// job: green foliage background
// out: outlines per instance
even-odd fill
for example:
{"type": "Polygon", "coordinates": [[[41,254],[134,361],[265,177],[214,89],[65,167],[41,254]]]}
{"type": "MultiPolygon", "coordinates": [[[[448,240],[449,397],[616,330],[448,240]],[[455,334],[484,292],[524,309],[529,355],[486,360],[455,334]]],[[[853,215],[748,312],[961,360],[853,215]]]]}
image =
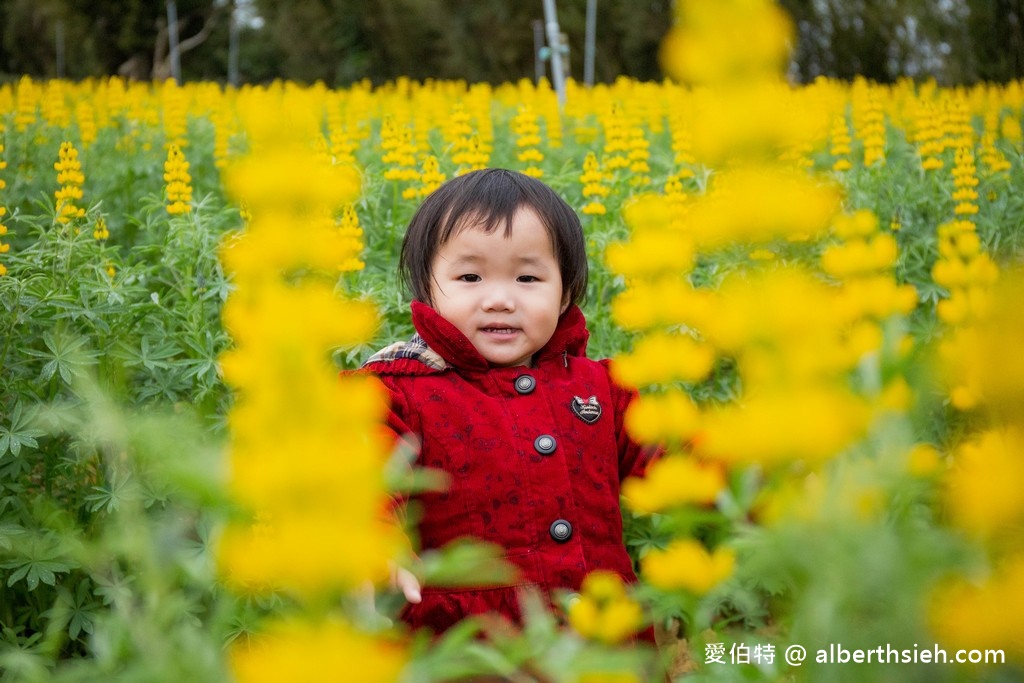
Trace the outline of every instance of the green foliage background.
{"type": "MultiPolygon", "coordinates": [[[[54,162],[61,139],[78,140],[77,130],[55,130],[41,122],[16,133],[9,113],[6,120],[3,204],[10,208],[6,275],[0,285],[0,680],[225,680],[224,644],[249,635],[282,598],[238,598],[217,582],[211,544],[231,507],[224,495],[223,418],[231,397],[217,372],[217,357],[229,344],[218,315],[231,287],[217,261],[218,244],[242,223],[238,210],[225,199],[213,158],[211,121],[201,116],[190,119],[188,150],[197,197],[192,214],[171,218],[163,207],[163,132],[157,127],[101,129],[98,140],[82,152],[87,217],[66,226],[53,221],[54,162]],[[101,245],[91,235],[102,216],[112,237],[101,245]]],[[[748,561],[730,588],[700,601],[655,603],[656,617],[669,621],[687,615],[681,628],[699,644],[706,630],[769,638],[778,612],[791,615],[796,636],[812,642],[824,633],[857,641],[922,637],[921,590],[945,573],[978,563],[977,552],[943,527],[930,487],[900,482],[899,504],[878,528],[835,527],[764,533],[752,521],[759,475],[749,471],[733,479],[719,514],[660,519],[628,518],[627,540],[636,554],[684,531],[708,539],[735,536],[748,561]]],[[[933,306],[942,292],[929,278],[937,253],[935,227],[951,216],[950,182],[921,173],[915,150],[900,131],[891,128],[886,167],[855,167],[843,177],[849,208],[868,208],[901,224],[899,278],[916,286],[922,302],[908,323],[915,340],[926,346],[938,333],[933,306]]],[[[338,368],[356,367],[374,348],[411,334],[406,295],[395,285],[394,264],[404,228],[415,207],[382,177],[377,128],[358,152],[365,184],[357,209],[366,235],[365,271],[344,276],[338,288],[377,302],[382,326],[368,345],[335,353],[338,368]]],[[[634,189],[625,177],[615,186],[605,217],[585,218],[593,271],[585,309],[592,333],[591,355],[606,358],[629,348],[631,339],[610,320],[607,303],[623,286],[602,264],[603,247],[628,235],[618,211],[634,189]]],[[[462,647],[472,632],[461,630],[436,649],[420,641],[412,680],[438,680],[456,664],[476,673],[513,669],[554,641],[554,624],[541,620],[527,639],[475,650],[462,647]]],[[[1005,263],[1019,258],[1024,244],[1024,198],[1012,190],[1024,181],[1020,148],[1003,145],[1012,166],[1010,177],[986,179],[978,191],[987,200],[977,223],[984,247],[1005,263]]],[[[578,177],[587,151],[600,149],[601,139],[546,151],[545,180],[577,207],[583,203],[578,177]]],[[[966,426],[936,397],[912,415],[914,431],[942,445],[966,426]]],[[[674,167],[668,132],[650,133],[652,178],[659,188],[674,167]]],[[[739,248],[700,262],[695,277],[714,283],[749,257],[739,248]]],[[[728,400],[735,392],[732,369],[725,365],[692,392],[702,400],[728,400]]],[[[497,135],[493,164],[515,167],[512,135],[497,135]]],[[[821,247],[776,245],[785,260],[811,261],[821,247]]],[[[973,672],[984,680],[1010,680],[1020,669],[973,672]]],[[[752,680],[773,680],[783,674],[778,667],[742,673],[752,680]]],[[[495,128],[506,131],[513,112],[495,109],[495,128]]],[[[449,175],[454,171],[437,136],[431,141],[449,175]]],[[[864,474],[854,460],[839,465],[853,481],[864,474]]],[[[934,671],[908,671],[906,680],[936,680],[934,671]]],[[[699,192],[707,178],[697,177],[688,189],[699,192]]],[[[832,161],[822,152],[816,162],[826,170],[832,161]]],[[[909,438],[894,426],[893,441],[909,438]]],[[[713,667],[705,678],[727,676],[713,667]]],[[[953,681],[959,669],[938,676],[953,681]]]]}

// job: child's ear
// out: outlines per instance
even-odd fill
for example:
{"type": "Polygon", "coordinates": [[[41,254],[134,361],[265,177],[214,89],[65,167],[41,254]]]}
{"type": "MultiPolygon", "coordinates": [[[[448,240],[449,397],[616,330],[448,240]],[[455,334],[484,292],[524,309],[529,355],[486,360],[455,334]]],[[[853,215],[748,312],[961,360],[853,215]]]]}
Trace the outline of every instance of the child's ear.
{"type": "Polygon", "coordinates": [[[570,300],[569,300],[568,296],[564,296],[559,315],[561,315],[565,313],[571,304],[570,300]]]}

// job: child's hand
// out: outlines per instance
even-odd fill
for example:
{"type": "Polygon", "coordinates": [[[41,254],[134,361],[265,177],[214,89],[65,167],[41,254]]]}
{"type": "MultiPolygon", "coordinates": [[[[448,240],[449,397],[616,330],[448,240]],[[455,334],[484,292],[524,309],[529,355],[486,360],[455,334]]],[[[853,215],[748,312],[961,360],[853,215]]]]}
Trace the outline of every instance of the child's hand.
{"type": "Polygon", "coordinates": [[[392,589],[401,591],[405,598],[409,603],[418,604],[422,600],[420,583],[416,576],[410,571],[392,562],[390,564],[390,585],[392,589]]]}

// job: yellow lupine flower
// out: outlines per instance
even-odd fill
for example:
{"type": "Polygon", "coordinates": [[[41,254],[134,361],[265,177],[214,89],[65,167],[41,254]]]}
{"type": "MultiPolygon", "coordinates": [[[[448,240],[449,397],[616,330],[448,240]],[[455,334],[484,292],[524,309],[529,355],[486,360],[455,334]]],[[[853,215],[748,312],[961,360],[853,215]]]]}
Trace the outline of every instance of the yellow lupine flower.
{"type": "Polygon", "coordinates": [[[716,356],[712,348],[686,335],[655,332],[639,340],[628,354],[619,355],[611,366],[612,375],[619,384],[638,387],[664,382],[681,381],[696,382],[710,374],[716,356]]]}
{"type": "Polygon", "coordinates": [[[942,466],[942,459],[937,449],[933,445],[925,443],[919,443],[912,448],[907,455],[907,471],[914,476],[923,477],[931,476],[937,474],[940,470],[942,466]]]}
{"type": "Polygon", "coordinates": [[[262,634],[255,637],[247,644],[231,648],[231,664],[239,683],[269,683],[287,680],[304,681],[322,681],[357,680],[363,683],[390,683],[398,680],[408,655],[404,646],[396,641],[365,635],[343,621],[334,619],[323,621],[308,621],[292,620],[275,622],[262,634]]]}
{"type": "Polygon", "coordinates": [[[725,476],[722,468],[717,465],[702,463],[692,457],[681,455],[665,456],[651,464],[643,478],[628,478],[622,484],[622,494],[630,508],[639,513],[657,513],[672,507],[690,504],[711,504],[726,485],[725,476]]]}
{"type": "Polygon", "coordinates": [[[795,234],[813,236],[821,235],[829,226],[840,205],[840,194],[837,187],[814,179],[804,173],[767,168],[748,167],[720,172],[706,195],[693,198],[687,220],[698,248],[712,249],[734,242],[765,242],[795,234]]]}
{"type": "Polygon", "coordinates": [[[631,403],[624,418],[627,431],[637,441],[648,443],[684,443],[692,439],[699,429],[701,421],[699,410],[690,397],[680,390],[673,389],[663,393],[643,395],[631,403]]]}
{"type": "Polygon", "coordinates": [[[1017,429],[989,430],[960,445],[953,453],[953,466],[948,476],[947,497],[950,512],[953,522],[971,532],[986,536],[1024,521],[1024,498],[1020,494],[1020,484],[1024,479],[1024,435],[1017,429]]]}
{"type": "Polygon", "coordinates": [[[735,554],[729,548],[719,547],[710,553],[699,541],[688,539],[675,539],[665,550],[652,550],[641,559],[641,573],[644,579],[652,585],[662,590],[669,591],[682,590],[698,595],[705,594],[717,585],[731,576],[735,566],[735,554]]]}
{"type": "Polygon", "coordinates": [[[1005,650],[1008,660],[1024,661],[1024,611],[1015,608],[1024,603],[1024,555],[1019,554],[1006,559],[985,579],[978,581],[960,580],[941,584],[933,594],[930,612],[930,622],[939,639],[949,647],[1005,650]]]}
{"type": "Polygon", "coordinates": [[[109,238],[110,234],[104,217],[99,215],[96,220],[93,235],[94,239],[101,241],[109,238]]]}
{"type": "Polygon", "coordinates": [[[675,4],[676,23],[663,40],[661,51],[662,67],[672,76],[686,83],[710,85],[732,82],[747,82],[780,75],[788,62],[792,42],[793,27],[788,15],[771,0],[720,0],[716,2],[702,2],[698,0],[683,0],[675,4]]]}
{"type": "Polygon", "coordinates": [[[85,217],[85,209],[77,205],[76,201],[83,197],[82,186],[85,180],[78,157],[78,152],[70,141],[65,141],[60,146],[58,162],[54,163],[54,168],[57,172],[57,182],[62,186],[55,192],[56,208],[56,220],[65,224],[76,218],[85,217]]]}
{"type": "Polygon", "coordinates": [[[758,463],[769,466],[795,459],[802,459],[814,463],[833,457],[866,433],[871,415],[867,405],[847,389],[840,387],[831,388],[811,386],[806,388],[796,387],[761,392],[746,399],[742,405],[729,404],[706,411],[700,425],[700,437],[695,441],[694,450],[698,455],[727,462],[758,463]]]}
{"type": "Polygon", "coordinates": [[[594,152],[588,152],[583,162],[583,173],[578,177],[583,186],[582,195],[587,201],[581,209],[582,213],[589,215],[602,215],[606,213],[606,208],[602,200],[610,194],[611,190],[605,183],[611,178],[601,170],[594,152]]]}
{"type": "Polygon", "coordinates": [[[596,570],[588,574],[583,580],[579,597],[568,606],[568,622],[580,635],[610,645],[621,642],[635,633],[641,626],[643,619],[643,613],[639,604],[628,595],[621,578],[612,571],[596,570]]]}
{"type": "Polygon", "coordinates": [[[164,165],[164,179],[166,186],[167,212],[172,215],[178,215],[190,212],[192,196],[191,177],[188,171],[189,165],[180,148],[177,144],[169,144],[167,158],[164,165]]]}
{"type": "Polygon", "coordinates": [[[228,192],[234,196],[244,198],[248,209],[256,214],[268,208],[292,211],[305,214],[318,211],[324,207],[336,207],[355,200],[358,196],[361,184],[358,171],[348,166],[313,163],[304,155],[296,154],[294,150],[274,148],[261,153],[258,160],[248,158],[237,161],[229,167],[230,172],[225,178],[225,186],[228,192]]]}

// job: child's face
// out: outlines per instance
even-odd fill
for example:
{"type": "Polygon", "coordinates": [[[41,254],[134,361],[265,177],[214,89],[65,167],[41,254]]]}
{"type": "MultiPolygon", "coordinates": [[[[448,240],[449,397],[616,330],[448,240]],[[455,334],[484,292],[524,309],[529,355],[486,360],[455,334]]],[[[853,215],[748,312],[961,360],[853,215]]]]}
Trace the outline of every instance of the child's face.
{"type": "Polygon", "coordinates": [[[488,362],[494,365],[507,367],[529,365],[534,354],[546,344],[555,330],[559,316],[568,307],[563,298],[561,274],[547,230],[532,210],[524,208],[515,213],[510,236],[506,238],[500,226],[489,234],[473,226],[464,229],[439,248],[431,265],[431,299],[437,312],[461,331],[488,362]]]}

